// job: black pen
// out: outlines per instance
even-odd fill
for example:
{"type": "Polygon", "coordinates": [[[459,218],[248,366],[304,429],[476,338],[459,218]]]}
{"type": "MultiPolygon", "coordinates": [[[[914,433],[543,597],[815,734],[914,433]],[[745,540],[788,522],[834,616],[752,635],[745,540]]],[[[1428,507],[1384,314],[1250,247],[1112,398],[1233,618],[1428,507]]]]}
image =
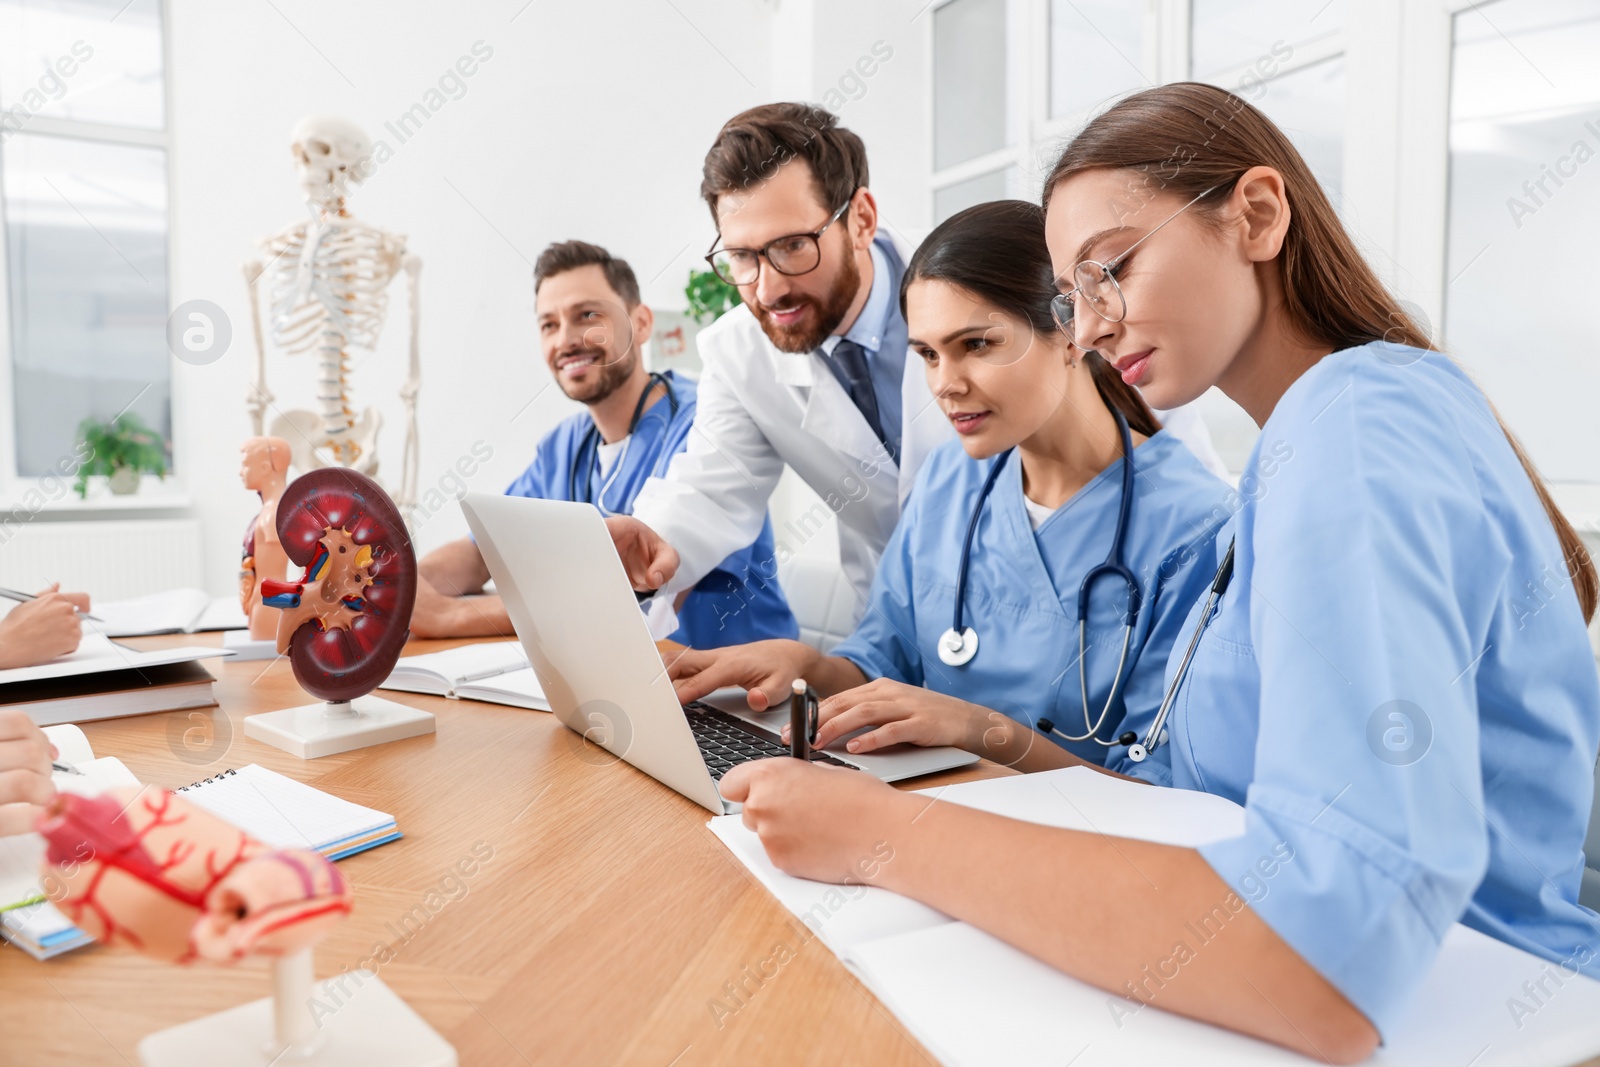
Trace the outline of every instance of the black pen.
{"type": "Polygon", "coordinates": [[[790,753],[792,757],[808,761],[810,756],[810,744],[816,740],[818,725],[818,701],[815,693],[802,678],[793,681],[790,708],[790,753]]]}

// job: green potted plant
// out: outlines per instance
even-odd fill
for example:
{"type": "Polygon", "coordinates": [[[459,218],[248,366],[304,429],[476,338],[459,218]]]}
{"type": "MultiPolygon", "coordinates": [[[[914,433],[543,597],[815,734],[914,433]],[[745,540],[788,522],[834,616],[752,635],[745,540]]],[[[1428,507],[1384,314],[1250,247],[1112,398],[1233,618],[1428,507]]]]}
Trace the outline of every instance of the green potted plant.
{"type": "Polygon", "coordinates": [[[741,303],[737,288],[725,281],[712,270],[690,270],[689,281],[685,290],[688,314],[697,324],[706,325],[741,303]]]}
{"type": "Polygon", "coordinates": [[[89,478],[95,475],[106,475],[113,494],[126,495],[137,491],[142,473],[148,472],[164,478],[167,472],[167,442],[133,413],[127,412],[107,423],[91,417],[83,420],[78,429],[80,440],[89,447],[89,457],[79,469],[74,490],[81,499],[86,496],[89,478]]]}

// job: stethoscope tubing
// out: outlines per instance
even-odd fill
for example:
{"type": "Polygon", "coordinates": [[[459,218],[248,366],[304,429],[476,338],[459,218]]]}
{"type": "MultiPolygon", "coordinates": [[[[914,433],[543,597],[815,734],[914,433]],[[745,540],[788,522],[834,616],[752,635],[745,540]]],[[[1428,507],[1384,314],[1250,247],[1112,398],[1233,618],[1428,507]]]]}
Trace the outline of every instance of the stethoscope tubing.
{"type": "MultiPolygon", "coordinates": [[[[1039,727],[1068,741],[1094,740],[1106,748],[1121,743],[1121,739],[1103,740],[1097,736],[1119,692],[1141,604],[1141,592],[1137,579],[1122,561],[1134,488],[1135,468],[1130,427],[1121,411],[1111,408],[1118,428],[1123,458],[1121,496],[1111,549],[1106,561],[1090,569],[1079,584],[1076,608],[1078,627],[1081,708],[1087,732],[1077,737],[1058,730],[1047,720],[1040,720],[1039,727]],[[1091,723],[1087,691],[1086,662],[1086,629],[1091,593],[1097,580],[1111,575],[1123,580],[1128,598],[1121,652],[1113,683],[1098,717],[1091,723]]],[[[958,667],[968,663],[977,652],[979,639],[975,628],[964,626],[964,603],[972,549],[983,508],[1014,449],[1009,449],[998,457],[985,478],[968,524],[961,551],[952,625],[939,639],[938,655],[945,664],[958,667]]]]}
{"type": "MultiPolygon", "coordinates": [[[[624,469],[633,439],[644,415],[648,399],[658,384],[665,388],[670,410],[668,420],[677,416],[680,406],[669,379],[663,373],[653,372],[649,375],[646,389],[641,393],[630,419],[627,440],[609,475],[599,487],[592,501],[605,517],[619,514],[605,505],[606,494],[624,469]]],[[[594,478],[594,472],[599,460],[600,435],[597,427],[591,423],[584,435],[575,454],[569,475],[568,498],[574,501],[588,501],[588,487],[594,478]],[[583,479],[584,495],[579,496],[579,470],[585,468],[584,457],[588,453],[587,476],[583,479]]]]}

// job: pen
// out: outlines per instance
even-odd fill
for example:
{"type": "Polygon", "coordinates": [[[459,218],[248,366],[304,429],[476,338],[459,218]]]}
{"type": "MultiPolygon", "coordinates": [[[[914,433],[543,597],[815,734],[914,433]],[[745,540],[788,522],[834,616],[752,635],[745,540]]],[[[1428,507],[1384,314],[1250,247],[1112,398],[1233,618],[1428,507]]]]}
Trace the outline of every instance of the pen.
{"type": "Polygon", "coordinates": [[[811,743],[816,740],[818,725],[818,701],[815,693],[802,678],[793,681],[790,709],[790,753],[792,757],[803,760],[809,760],[811,743]]]}
{"type": "MultiPolygon", "coordinates": [[[[23,602],[35,600],[38,596],[0,586],[0,597],[8,598],[17,601],[23,602]]],[[[93,615],[74,608],[74,611],[82,618],[97,622],[104,621],[93,615]]]]}
{"type": "Polygon", "coordinates": [[[85,773],[76,768],[59,762],[52,762],[52,767],[53,771],[82,776],[85,773]]]}

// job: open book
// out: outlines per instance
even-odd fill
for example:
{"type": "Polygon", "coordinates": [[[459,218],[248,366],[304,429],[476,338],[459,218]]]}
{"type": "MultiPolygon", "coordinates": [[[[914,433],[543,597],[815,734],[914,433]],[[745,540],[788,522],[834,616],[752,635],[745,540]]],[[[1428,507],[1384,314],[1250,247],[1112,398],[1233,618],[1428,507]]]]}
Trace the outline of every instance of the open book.
{"type": "Polygon", "coordinates": [[[503,704],[548,712],[550,706],[520,644],[516,640],[465,645],[439,652],[403,657],[379,688],[503,704]]]}
{"type": "Polygon", "coordinates": [[[102,621],[96,628],[107,637],[122,637],[221,630],[243,629],[249,624],[236,598],[213,598],[203,590],[196,588],[180,588],[133,599],[94,603],[91,612],[102,621]]]}
{"type": "Polygon", "coordinates": [[[231,655],[226,649],[210,646],[186,646],[146,650],[138,650],[121,645],[98,633],[85,631],[77,649],[73,652],[34,666],[0,670],[0,685],[125,670],[135,670],[147,667],[231,655]]]}
{"type": "MultiPolygon", "coordinates": [[[[758,838],[736,814],[710,819],[711,830],[797,918],[794,941],[822,940],[942,1063],[966,1065],[1061,1064],[1305,1065],[1311,1062],[1285,1049],[1133,1001],[1083,983],[966,923],[877,886],[830,886],[784,874],[771,864],[758,838]]],[[[1531,1014],[1510,1013],[1507,998],[1526,999],[1523,982],[1538,982],[1559,967],[1458,924],[1450,930],[1410,1009],[1369,1063],[1385,1065],[1558,1067],[1600,1054],[1600,982],[1560,971],[1561,991],[1531,1014]]],[[[1243,832],[1244,809],[1216,795],[1142,785],[1079,768],[966,783],[922,792],[927,797],[1048,825],[1193,847],[1243,832]]]]}

